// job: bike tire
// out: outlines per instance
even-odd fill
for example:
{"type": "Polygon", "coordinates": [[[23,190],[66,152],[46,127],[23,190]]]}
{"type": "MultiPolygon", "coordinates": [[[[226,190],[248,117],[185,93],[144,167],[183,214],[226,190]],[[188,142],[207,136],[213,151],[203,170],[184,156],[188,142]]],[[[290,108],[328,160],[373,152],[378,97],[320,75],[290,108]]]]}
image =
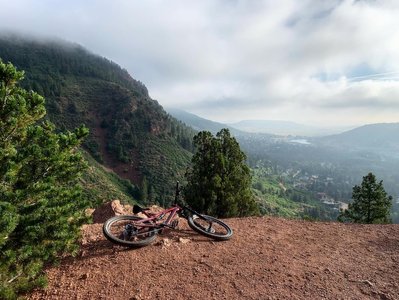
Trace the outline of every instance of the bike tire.
{"type": "Polygon", "coordinates": [[[195,214],[193,214],[187,217],[188,224],[193,230],[203,235],[211,238],[217,240],[228,240],[233,236],[233,231],[227,224],[220,220],[211,216],[205,215],[201,215],[201,217],[195,214]]]}
{"type": "Polygon", "coordinates": [[[106,238],[113,243],[124,246],[129,247],[136,248],[146,246],[152,243],[157,237],[157,233],[156,228],[147,227],[134,224],[134,220],[135,221],[143,219],[137,216],[125,215],[117,216],[108,219],[103,225],[103,233],[106,238]],[[127,236],[125,233],[127,224],[133,224],[132,226],[139,232],[135,235],[127,236]]]}

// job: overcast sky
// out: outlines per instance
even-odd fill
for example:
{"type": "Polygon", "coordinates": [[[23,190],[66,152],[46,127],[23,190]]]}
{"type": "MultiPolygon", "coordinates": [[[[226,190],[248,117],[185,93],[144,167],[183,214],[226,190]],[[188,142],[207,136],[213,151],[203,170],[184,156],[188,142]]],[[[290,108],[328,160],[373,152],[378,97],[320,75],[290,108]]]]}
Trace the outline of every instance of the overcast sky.
{"type": "Polygon", "coordinates": [[[128,70],[134,78],[141,81],[148,87],[151,97],[159,101],[160,105],[179,108],[216,121],[229,122],[247,119],[263,119],[295,121],[300,123],[324,125],[353,125],[382,122],[399,122],[399,0],[356,1],[310,0],[246,1],[224,0],[126,0],[100,1],[80,0],[56,1],[0,0],[0,31],[12,30],[33,34],[54,36],[80,44],[97,54],[109,58],[128,70]]]}

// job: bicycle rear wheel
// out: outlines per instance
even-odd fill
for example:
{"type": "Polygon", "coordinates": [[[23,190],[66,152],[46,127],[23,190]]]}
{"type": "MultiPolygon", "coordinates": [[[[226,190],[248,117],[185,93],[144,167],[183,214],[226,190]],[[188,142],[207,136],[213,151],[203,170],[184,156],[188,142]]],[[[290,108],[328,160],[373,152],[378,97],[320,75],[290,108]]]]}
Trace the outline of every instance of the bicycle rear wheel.
{"type": "Polygon", "coordinates": [[[135,216],[125,215],[120,216],[116,216],[109,219],[104,223],[103,228],[103,232],[106,238],[110,241],[116,244],[129,247],[140,247],[148,245],[154,241],[157,237],[157,233],[156,228],[152,227],[146,226],[146,224],[141,222],[136,222],[143,219],[135,216]]]}
{"type": "Polygon", "coordinates": [[[220,220],[211,216],[193,214],[188,217],[187,220],[190,227],[195,231],[201,234],[216,240],[227,240],[231,238],[233,234],[232,229],[226,224],[220,220]]]}

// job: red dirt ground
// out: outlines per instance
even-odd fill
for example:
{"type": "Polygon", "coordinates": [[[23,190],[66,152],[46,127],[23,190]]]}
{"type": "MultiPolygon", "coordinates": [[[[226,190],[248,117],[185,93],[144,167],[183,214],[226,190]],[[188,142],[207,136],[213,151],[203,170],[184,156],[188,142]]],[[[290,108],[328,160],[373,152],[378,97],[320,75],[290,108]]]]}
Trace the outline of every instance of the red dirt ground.
{"type": "Polygon", "coordinates": [[[83,234],[81,252],[77,258],[65,258],[59,266],[48,269],[49,287],[45,290],[39,290],[30,295],[28,299],[207,299],[399,299],[399,225],[354,225],[334,223],[308,222],[270,217],[231,219],[224,220],[234,229],[234,235],[231,240],[223,242],[215,242],[190,230],[186,223],[179,224],[180,230],[165,233],[152,245],[138,249],[128,249],[113,245],[102,236],[102,224],[85,225],[82,229],[83,234]]]}

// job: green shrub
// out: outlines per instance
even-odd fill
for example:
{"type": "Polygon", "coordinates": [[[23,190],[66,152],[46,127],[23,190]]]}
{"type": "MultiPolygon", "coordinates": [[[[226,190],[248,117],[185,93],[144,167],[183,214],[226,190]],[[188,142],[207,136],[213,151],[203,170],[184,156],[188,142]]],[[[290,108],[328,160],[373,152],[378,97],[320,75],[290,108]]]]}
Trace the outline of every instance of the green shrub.
{"type": "Polygon", "coordinates": [[[77,149],[89,131],[84,127],[77,128],[74,132],[56,133],[55,126],[48,122],[37,123],[45,115],[44,98],[33,92],[28,92],[17,85],[23,77],[23,73],[16,70],[12,64],[4,64],[0,59],[0,255],[0,299],[14,299],[20,293],[24,293],[35,287],[45,285],[45,280],[42,274],[43,264],[54,261],[61,252],[76,253],[78,248],[75,242],[78,238],[80,225],[85,221],[84,212],[87,203],[83,198],[79,183],[80,173],[85,169],[86,164],[77,149]]]}

